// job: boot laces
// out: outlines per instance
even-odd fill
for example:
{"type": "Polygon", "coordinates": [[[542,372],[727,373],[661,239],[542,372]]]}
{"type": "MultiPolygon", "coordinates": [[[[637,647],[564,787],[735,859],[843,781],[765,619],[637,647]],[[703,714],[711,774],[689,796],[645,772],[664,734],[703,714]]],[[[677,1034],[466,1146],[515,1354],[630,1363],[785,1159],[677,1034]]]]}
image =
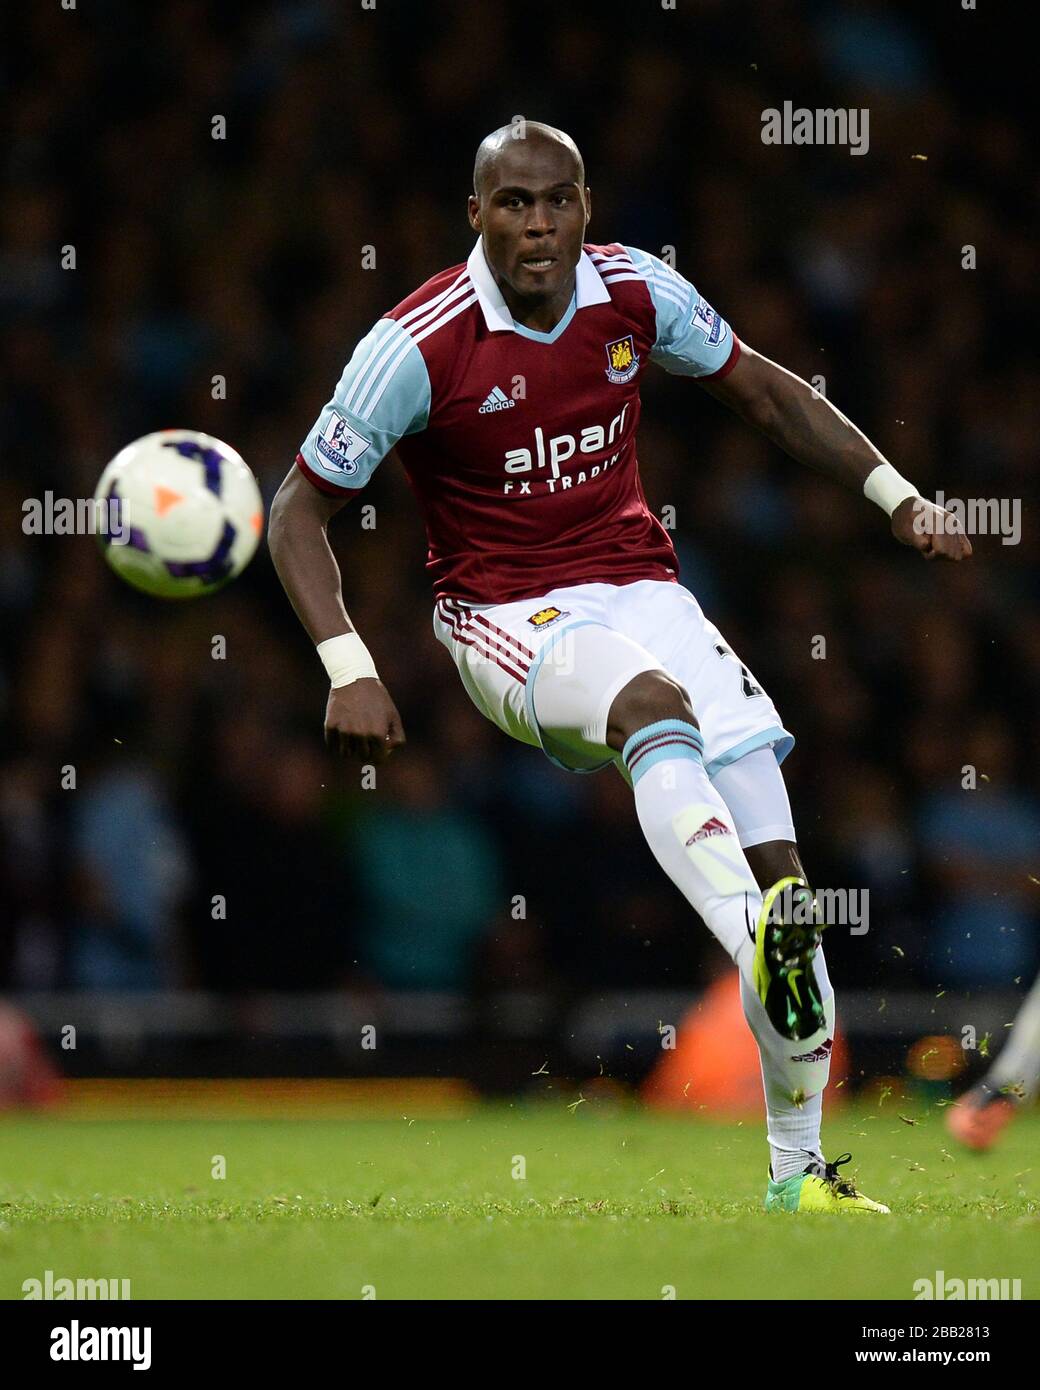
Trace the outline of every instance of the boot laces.
{"type": "Polygon", "coordinates": [[[839,1174],[838,1169],[852,1160],[851,1152],[847,1152],[839,1156],[834,1161],[823,1164],[823,1172],[819,1175],[833,1187],[835,1191],[844,1196],[853,1197],[860,1196],[851,1177],[843,1177],[839,1174]]]}

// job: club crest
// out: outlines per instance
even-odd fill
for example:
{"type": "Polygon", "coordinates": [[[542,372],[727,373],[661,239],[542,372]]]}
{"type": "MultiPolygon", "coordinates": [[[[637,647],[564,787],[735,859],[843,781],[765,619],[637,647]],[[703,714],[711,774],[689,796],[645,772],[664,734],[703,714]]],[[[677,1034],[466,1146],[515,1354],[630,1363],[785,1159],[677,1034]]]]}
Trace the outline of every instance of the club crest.
{"type": "Polygon", "coordinates": [[[639,356],[635,353],[634,337],[630,334],[605,344],[605,348],[608,360],[607,377],[613,384],[622,384],[631,380],[639,370],[640,363],[639,356]]]}

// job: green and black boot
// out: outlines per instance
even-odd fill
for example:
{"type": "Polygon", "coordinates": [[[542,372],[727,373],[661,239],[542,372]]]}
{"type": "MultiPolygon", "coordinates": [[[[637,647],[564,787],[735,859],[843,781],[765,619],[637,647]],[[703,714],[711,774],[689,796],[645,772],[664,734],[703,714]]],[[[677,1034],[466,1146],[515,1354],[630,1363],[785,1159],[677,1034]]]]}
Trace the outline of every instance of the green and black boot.
{"type": "Polygon", "coordinates": [[[812,963],[821,941],[822,928],[813,894],[802,878],[790,876],[781,879],[765,893],[756,931],[753,976],[755,987],[772,1024],[783,1037],[795,1041],[811,1037],[826,1026],[825,1013],[812,963]]]}

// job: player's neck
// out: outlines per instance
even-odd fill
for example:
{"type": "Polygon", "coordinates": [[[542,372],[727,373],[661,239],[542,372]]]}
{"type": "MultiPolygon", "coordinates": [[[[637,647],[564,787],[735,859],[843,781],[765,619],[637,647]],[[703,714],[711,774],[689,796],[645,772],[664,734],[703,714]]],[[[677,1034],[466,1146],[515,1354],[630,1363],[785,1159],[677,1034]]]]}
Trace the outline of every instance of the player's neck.
{"type": "Polygon", "coordinates": [[[552,296],[520,296],[506,283],[500,283],[500,288],[507,307],[515,323],[537,332],[549,332],[557,326],[569,307],[573,298],[575,286],[575,278],[573,274],[569,279],[569,283],[552,296]]]}

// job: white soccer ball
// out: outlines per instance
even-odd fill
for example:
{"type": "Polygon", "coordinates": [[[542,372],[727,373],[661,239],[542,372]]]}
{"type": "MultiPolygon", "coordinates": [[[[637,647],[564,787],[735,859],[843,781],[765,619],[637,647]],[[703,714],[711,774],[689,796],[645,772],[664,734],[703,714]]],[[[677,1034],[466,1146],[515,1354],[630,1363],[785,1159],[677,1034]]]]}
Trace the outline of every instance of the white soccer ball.
{"type": "Polygon", "coordinates": [[[146,435],[123,448],[105,468],[95,492],[98,532],[108,564],[126,583],[155,597],[187,598],[215,591],[240,573],[254,556],[263,527],[263,502],[254,475],[237,452],[217,438],[195,431],[170,429],[146,435]]]}

